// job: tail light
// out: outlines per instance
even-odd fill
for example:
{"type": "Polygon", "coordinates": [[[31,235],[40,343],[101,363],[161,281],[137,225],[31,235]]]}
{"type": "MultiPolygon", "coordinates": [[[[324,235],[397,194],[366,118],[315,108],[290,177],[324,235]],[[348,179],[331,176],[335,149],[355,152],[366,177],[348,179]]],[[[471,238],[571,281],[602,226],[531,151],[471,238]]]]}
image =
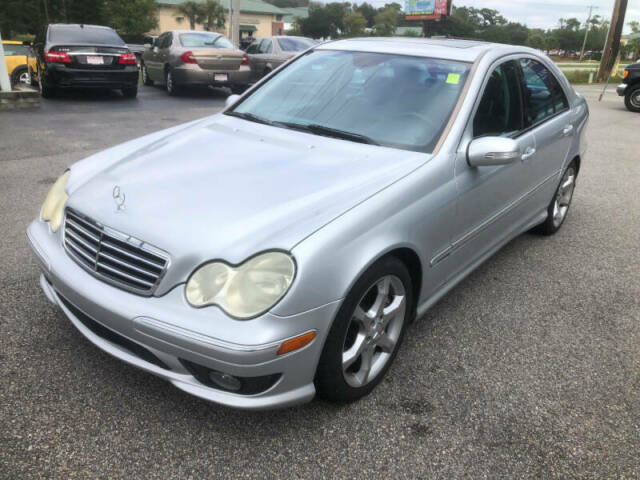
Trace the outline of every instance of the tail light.
{"type": "Polygon", "coordinates": [[[249,64],[249,58],[247,54],[245,53],[243,53],[242,60],[240,64],[240,65],[244,66],[248,66],[249,64]]]}
{"type": "Polygon", "coordinates": [[[54,63],[70,63],[71,61],[67,53],[63,52],[51,51],[44,51],[44,58],[45,62],[54,63]]]}
{"type": "Polygon", "coordinates": [[[196,64],[197,62],[191,51],[188,51],[183,53],[180,57],[180,61],[183,63],[188,64],[196,64]]]}
{"type": "Polygon", "coordinates": [[[132,65],[136,65],[137,61],[136,57],[134,53],[124,53],[126,54],[121,54],[119,58],[119,64],[132,65]]]}

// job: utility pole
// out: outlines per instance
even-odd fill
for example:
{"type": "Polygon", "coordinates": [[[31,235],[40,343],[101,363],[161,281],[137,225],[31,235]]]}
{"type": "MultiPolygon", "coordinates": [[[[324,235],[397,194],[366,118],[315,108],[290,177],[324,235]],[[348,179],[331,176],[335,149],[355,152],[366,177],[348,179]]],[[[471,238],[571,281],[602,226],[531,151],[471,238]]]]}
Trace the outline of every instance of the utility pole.
{"type": "Polygon", "coordinates": [[[610,74],[619,50],[620,42],[626,11],[628,0],[615,0],[614,8],[611,19],[611,23],[604,50],[602,54],[598,76],[598,81],[605,81],[610,74]]]}
{"type": "Polygon", "coordinates": [[[11,90],[11,86],[7,68],[5,60],[5,56],[4,51],[2,44],[2,38],[0,34],[0,90],[7,92],[11,90]]]}
{"type": "Polygon", "coordinates": [[[239,40],[240,12],[240,0],[230,0],[229,5],[229,29],[230,27],[229,37],[235,47],[238,48],[240,43],[239,40]]]}
{"type": "Polygon", "coordinates": [[[585,28],[585,34],[581,51],[580,58],[580,62],[584,61],[583,60],[588,35],[590,28],[590,22],[589,24],[591,17],[593,8],[599,8],[596,6],[591,5],[590,7],[589,5],[589,12],[588,17],[586,21],[585,28]]]}

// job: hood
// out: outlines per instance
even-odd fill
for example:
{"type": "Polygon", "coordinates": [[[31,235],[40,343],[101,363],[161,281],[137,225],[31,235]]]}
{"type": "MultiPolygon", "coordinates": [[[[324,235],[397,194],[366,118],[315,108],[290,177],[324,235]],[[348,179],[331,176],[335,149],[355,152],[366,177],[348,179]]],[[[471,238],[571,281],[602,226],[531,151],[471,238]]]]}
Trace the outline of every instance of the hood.
{"type": "Polygon", "coordinates": [[[258,252],[270,249],[290,250],[299,242],[341,214],[424,163],[430,157],[424,154],[362,144],[263,125],[220,114],[201,121],[141,138],[104,152],[73,166],[69,187],[69,206],[108,226],[147,242],[169,253],[172,265],[161,287],[183,282],[195,266],[207,260],[220,259],[236,265],[258,252]],[[124,210],[118,210],[112,194],[116,184],[125,197],[124,210]]]}

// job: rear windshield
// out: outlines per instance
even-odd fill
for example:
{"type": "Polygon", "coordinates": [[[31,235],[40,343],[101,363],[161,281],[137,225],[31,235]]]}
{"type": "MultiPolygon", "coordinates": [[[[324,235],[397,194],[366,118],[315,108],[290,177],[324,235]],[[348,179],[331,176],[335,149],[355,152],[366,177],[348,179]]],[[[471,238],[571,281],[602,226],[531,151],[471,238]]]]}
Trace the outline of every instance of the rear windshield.
{"type": "Polygon", "coordinates": [[[49,41],[60,44],[75,44],[79,43],[89,45],[124,45],[124,42],[114,30],[105,27],[77,26],[58,26],[50,28],[49,37],[49,41]]]}
{"type": "Polygon", "coordinates": [[[303,51],[311,47],[315,43],[313,40],[302,38],[280,38],[277,40],[281,50],[287,52],[294,52],[303,51]]]}
{"type": "Polygon", "coordinates": [[[3,44],[4,51],[6,56],[26,56],[29,52],[29,47],[24,45],[16,44],[3,44]]]}
{"type": "Polygon", "coordinates": [[[182,46],[191,48],[196,47],[221,48],[233,48],[232,44],[225,36],[209,33],[186,33],[179,35],[182,46]]]}

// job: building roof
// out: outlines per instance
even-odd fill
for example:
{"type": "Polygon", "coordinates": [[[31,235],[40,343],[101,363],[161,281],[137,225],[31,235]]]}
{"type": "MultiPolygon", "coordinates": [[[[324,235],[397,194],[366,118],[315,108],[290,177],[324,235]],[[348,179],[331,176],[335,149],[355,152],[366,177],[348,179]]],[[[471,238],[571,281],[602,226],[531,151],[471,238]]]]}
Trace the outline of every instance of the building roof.
{"type": "MultiPolygon", "coordinates": [[[[240,7],[241,12],[250,13],[262,13],[278,15],[285,15],[288,13],[281,9],[262,0],[241,0],[240,7]]],[[[156,3],[163,6],[177,6],[186,2],[188,0],[156,0],[156,3]]],[[[225,10],[228,11],[229,9],[230,0],[218,0],[225,10]]],[[[206,0],[194,0],[198,3],[205,3],[206,0]]]]}
{"type": "Polygon", "coordinates": [[[279,9],[286,12],[283,17],[283,22],[288,23],[292,23],[296,17],[303,18],[307,18],[309,13],[309,7],[284,7],[279,9]]]}

